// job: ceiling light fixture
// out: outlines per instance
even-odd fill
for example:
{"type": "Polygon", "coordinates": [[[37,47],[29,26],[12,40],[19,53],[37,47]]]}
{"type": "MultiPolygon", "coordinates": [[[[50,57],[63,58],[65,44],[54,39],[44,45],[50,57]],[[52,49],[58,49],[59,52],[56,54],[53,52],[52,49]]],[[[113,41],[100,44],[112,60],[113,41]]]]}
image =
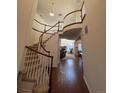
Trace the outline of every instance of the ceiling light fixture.
{"type": "Polygon", "coordinates": [[[48,13],[51,15],[49,16],[54,16],[54,13],[52,12],[48,13]]]}
{"type": "Polygon", "coordinates": [[[54,3],[52,2],[51,12],[49,14],[50,16],[54,16],[53,9],[53,7],[54,3]]]}

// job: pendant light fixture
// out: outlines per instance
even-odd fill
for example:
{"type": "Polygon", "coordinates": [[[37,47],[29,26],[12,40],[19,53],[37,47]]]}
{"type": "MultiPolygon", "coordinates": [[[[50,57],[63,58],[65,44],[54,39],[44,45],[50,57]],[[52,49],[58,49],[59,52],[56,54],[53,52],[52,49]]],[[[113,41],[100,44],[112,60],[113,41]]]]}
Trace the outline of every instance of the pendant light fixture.
{"type": "Polygon", "coordinates": [[[51,10],[49,14],[50,16],[54,16],[53,8],[54,4],[52,1],[52,5],[51,10]]]}

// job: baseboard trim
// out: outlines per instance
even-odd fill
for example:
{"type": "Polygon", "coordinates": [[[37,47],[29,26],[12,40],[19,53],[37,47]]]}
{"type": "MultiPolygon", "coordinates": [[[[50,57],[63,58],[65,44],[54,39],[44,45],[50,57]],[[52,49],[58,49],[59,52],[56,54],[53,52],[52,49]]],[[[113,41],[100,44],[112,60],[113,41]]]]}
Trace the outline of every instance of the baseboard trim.
{"type": "Polygon", "coordinates": [[[84,80],[90,93],[94,93],[90,90],[92,89],[90,88],[86,78],[84,75],[84,80]]]}

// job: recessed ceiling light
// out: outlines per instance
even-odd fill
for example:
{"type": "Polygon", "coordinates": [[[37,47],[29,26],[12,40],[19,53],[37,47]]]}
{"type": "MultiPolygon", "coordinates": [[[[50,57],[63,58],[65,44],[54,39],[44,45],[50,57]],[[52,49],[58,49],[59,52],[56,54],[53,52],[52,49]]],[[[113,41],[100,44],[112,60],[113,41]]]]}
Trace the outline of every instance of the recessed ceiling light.
{"type": "Polygon", "coordinates": [[[62,16],[61,12],[59,15],[58,13],[58,16],[62,16]]]}
{"type": "Polygon", "coordinates": [[[41,17],[42,17],[41,13],[40,16],[41,17]]]}

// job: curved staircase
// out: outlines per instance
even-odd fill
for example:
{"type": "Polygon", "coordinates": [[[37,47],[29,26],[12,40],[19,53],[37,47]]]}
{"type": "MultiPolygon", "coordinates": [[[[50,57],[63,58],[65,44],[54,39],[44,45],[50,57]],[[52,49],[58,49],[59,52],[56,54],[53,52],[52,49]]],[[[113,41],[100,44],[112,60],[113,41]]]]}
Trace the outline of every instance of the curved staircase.
{"type": "Polygon", "coordinates": [[[41,32],[41,34],[39,38],[39,41],[35,44],[29,46],[25,46],[25,53],[24,58],[25,56],[23,63],[23,69],[18,74],[18,93],[50,93],[51,87],[51,78],[52,68],[53,60],[53,56],[52,56],[50,51],[46,49],[47,42],[53,37],[57,34],[61,34],[61,36],[66,34],[67,32],[71,33],[72,30],[76,29],[81,30],[82,26],[81,25],[86,15],[84,9],[84,1],[81,8],[81,9],[74,11],[66,15],[63,19],[63,21],[59,21],[53,26],[52,26],[45,24],[39,22],[38,20],[34,19],[34,21],[35,21],[43,26],[43,30],[41,31],[35,28],[31,28],[36,31],[41,32]],[[50,34],[50,36],[44,40],[43,39],[45,34],[50,34]],[[75,19],[71,19],[74,17],[69,17],[76,14],[74,13],[78,14],[75,21],[75,19]],[[72,20],[70,21],[68,23],[68,20],[72,20]]]}

